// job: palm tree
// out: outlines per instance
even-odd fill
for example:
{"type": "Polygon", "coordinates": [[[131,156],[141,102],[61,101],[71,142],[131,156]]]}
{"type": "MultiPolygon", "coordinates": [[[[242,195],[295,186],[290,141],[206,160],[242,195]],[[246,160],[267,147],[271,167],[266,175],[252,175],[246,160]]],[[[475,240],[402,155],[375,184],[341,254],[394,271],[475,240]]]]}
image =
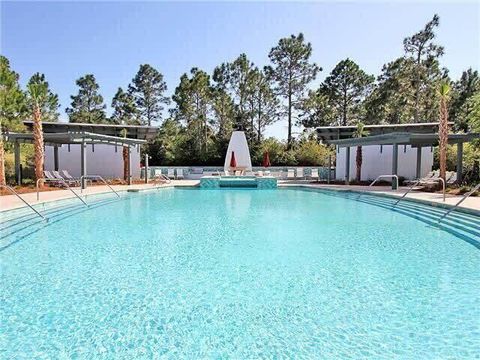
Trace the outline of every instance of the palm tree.
{"type": "MultiPolygon", "coordinates": [[[[359,182],[361,181],[361,169],[363,160],[362,147],[363,146],[357,146],[356,153],[356,181],[359,182]]],[[[365,129],[365,124],[364,124],[360,122],[358,123],[357,124],[357,128],[353,135],[353,137],[358,138],[360,138],[368,135],[368,133],[365,129]]]]}
{"type": "MultiPolygon", "coordinates": [[[[128,181],[129,179],[130,174],[129,163],[129,147],[127,146],[123,146],[122,152],[123,158],[123,175],[124,181],[128,181]]],[[[127,131],[125,127],[121,131],[121,135],[123,138],[127,138],[127,131]]]]}
{"type": "Polygon", "coordinates": [[[440,84],[437,93],[439,97],[440,104],[439,109],[439,149],[440,171],[440,177],[446,180],[447,145],[448,143],[448,102],[449,98],[450,88],[449,84],[445,82],[440,84]]]}
{"type": "Polygon", "coordinates": [[[0,118],[0,185],[6,185],[5,170],[5,157],[3,140],[3,136],[1,120],[0,118]]]}
{"type": "Polygon", "coordinates": [[[35,175],[36,181],[44,178],[43,172],[44,168],[44,145],[42,123],[42,117],[44,114],[51,114],[52,110],[54,113],[58,107],[58,96],[53,94],[50,92],[48,82],[46,82],[43,74],[36,73],[32,77],[27,85],[27,89],[26,93],[29,110],[31,111],[33,119],[33,140],[35,156],[35,175]]]}

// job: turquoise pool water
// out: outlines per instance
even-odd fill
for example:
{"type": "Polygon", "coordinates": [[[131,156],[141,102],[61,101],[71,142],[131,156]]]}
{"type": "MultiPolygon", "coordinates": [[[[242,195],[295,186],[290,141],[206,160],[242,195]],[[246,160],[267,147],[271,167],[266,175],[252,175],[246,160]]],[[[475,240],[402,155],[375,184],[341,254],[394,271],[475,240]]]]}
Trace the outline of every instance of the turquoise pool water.
{"type": "Polygon", "coordinates": [[[264,358],[379,359],[477,359],[480,352],[480,223],[478,218],[455,213],[442,230],[430,225],[442,210],[405,202],[394,211],[390,210],[392,201],[377,197],[296,190],[167,190],[129,195],[119,200],[105,200],[88,210],[72,204],[60,212],[49,208],[50,224],[44,225],[25,211],[19,221],[3,214],[0,247],[1,282],[0,301],[0,359],[58,359],[62,358],[101,359],[185,358],[242,359],[264,358]]]}

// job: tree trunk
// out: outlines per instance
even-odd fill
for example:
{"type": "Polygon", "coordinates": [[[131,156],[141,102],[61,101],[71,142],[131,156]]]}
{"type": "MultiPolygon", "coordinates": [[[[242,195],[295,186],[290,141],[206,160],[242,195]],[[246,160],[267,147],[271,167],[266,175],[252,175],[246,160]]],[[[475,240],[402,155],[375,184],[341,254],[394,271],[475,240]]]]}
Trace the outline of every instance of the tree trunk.
{"type": "Polygon", "coordinates": [[[41,115],[41,111],[38,105],[35,105],[33,112],[33,136],[35,156],[35,175],[36,181],[44,178],[44,173],[43,175],[44,167],[44,145],[42,125],[41,115]]]}
{"type": "Polygon", "coordinates": [[[446,169],[447,155],[448,133],[448,111],[446,101],[446,99],[441,99],[440,108],[440,112],[439,135],[439,149],[440,171],[440,177],[446,180],[446,169]]]}
{"type": "Polygon", "coordinates": [[[415,101],[414,118],[414,122],[417,123],[419,122],[419,109],[420,89],[420,74],[421,54],[421,50],[418,51],[417,60],[417,67],[415,73],[416,78],[415,81],[415,101]]]}
{"type": "Polygon", "coordinates": [[[3,135],[1,132],[1,123],[0,126],[0,185],[6,185],[5,170],[5,157],[3,139],[3,135]]]}
{"type": "Polygon", "coordinates": [[[361,146],[357,146],[356,157],[356,178],[357,182],[360,182],[361,180],[361,170],[363,159],[362,152],[362,148],[361,146]]]}
{"type": "Polygon", "coordinates": [[[128,148],[127,146],[123,146],[123,152],[122,150],[123,158],[123,179],[127,182],[130,174],[129,163],[129,153],[128,148]]]}
{"type": "Polygon", "coordinates": [[[292,96],[291,91],[289,91],[288,98],[288,130],[287,145],[287,149],[289,149],[291,148],[292,136],[292,96]]]}

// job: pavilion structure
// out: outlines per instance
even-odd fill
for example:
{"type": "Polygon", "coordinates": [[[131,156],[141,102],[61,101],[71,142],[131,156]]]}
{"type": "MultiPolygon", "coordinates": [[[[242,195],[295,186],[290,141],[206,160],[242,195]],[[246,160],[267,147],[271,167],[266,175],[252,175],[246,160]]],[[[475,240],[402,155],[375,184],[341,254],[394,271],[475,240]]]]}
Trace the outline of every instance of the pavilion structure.
{"type": "MultiPolygon", "coordinates": [[[[358,138],[351,138],[332,140],[328,140],[327,143],[346,148],[345,167],[345,176],[347,185],[350,176],[349,172],[350,166],[350,147],[377,145],[393,145],[392,160],[392,170],[391,175],[398,175],[398,145],[408,145],[417,149],[416,172],[416,177],[420,179],[421,159],[422,147],[431,147],[438,146],[439,136],[435,133],[431,134],[425,133],[394,132],[385,134],[375,135],[358,138]]],[[[448,134],[448,144],[457,146],[457,160],[456,164],[457,182],[462,182],[463,164],[463,144],[480,138],[480,134],[476,133],[467,133],[463,134],[448,134]]],[[[396,188],[399,184],[392,182],[392,188],[396,188]]]]}
{"type": "MultiPolygon", "coordinates": [[[[80,158],[81,176],[88,176],[86,149],[87,145],[103,144],[117,146],[128,147],[130,176],[128,178],[128,184],[131,184],[131,149],[145,144],[157,134],[158,128],[146,126],[122,125],[98,124],[68,123],[63,123],[43,122],[43,130],[44,146],[53,146],[54,152],[54,168],[58,171],[59,157],[59,153],[58,149],[63,145],[80,145],[80,158]]],[[[22,180],[20,162],[20,144],[25,143],[33,143],[33,133],[10,133],[5,134],[6,141],[13,142],[14,146],[15,172],[15,176],[17,184],[21,184],[22,180]]],[[[23,122],[28,129],[33,130],[33,122],[29,121],[23,122]]],[[[82,184],[83,189],[86,185],[85,179],[82,184]]]]}

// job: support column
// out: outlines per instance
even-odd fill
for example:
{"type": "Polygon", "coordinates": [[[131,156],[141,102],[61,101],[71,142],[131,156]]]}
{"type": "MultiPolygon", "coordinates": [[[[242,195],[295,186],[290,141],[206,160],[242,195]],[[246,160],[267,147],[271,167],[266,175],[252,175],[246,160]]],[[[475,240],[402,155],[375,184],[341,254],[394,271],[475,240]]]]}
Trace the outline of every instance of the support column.
{"type": "Polygon", "coordinates": [[[132,174],[131,157],[131,147],[129,144],[128,149],[128,177],[127,181],[128,185],[131,185],[132,178],[132,174]]]}
{"type": "Polygon", "coordinates": [[[345,160],[346,158],[345,167],[345,184],[348,185],[349,185],[350,175],[350,147],[346,147],[346,155],[345,160]]]}
{"type": "MultiPolygon", "coordinates": [[[[86,166],[87,168],[86,151],[86,145],[85,140],[82,140],[81,147],[81,176],[85,176],[87,175],[86,166]]],[[[83,178],[81,186],[83,190],[84,188],[85,190],[87,181],[88,180],[84,179],[83,178]]]]}
{"type": "Polygon", "coordinates": [[[417,147],[417,151],[416,166],[416,179],[420,179],[421,177],[421,170],[422,152],[422,147],[418,146],[420,147],[417,147]]]}
{"type": "Polygon", "coordinates": [[[462,177],[463,173],[463,142],[459,142],[457,145],[457,162],[456,166],[457,176],[457,183],[461,183],[463,179],[462,177]]]}
{"type": "MultiPolygon", "coordinates": [[[[398,144],[393,144],[392,159],[392,175],[398,175],[398,144]]],[[[398,186],[397,182],[395,178],[392,178],[392,190],[397,190],[398,186]]]]}
{"type": "Polygon", "coordinates": [[[20,156],[20,145],[17,140],[14,143],[14,153],[15,173],[15,177],[17,185],[21,185],[22,181],[21,171],[20,156]]]}
{"type": "Polygon", "coordinates": [[[58,150],[58,146],[54,146],[54,170],[57,171],[59,170],[59,161],[58,150]]]}
{"type": "Polygon", "coordinates": [[[329,155],[328,160],[328,164],[327,179],[327,183],[330,184],[331,178],[331,171],[332,157],[333,156],[329,155]]]}
{"type": "Polygon", "coordinates": [[[149,173],[149,156],[146,152],[145,157],[145,181],[146,185],[148,183],[149,173]]]}

